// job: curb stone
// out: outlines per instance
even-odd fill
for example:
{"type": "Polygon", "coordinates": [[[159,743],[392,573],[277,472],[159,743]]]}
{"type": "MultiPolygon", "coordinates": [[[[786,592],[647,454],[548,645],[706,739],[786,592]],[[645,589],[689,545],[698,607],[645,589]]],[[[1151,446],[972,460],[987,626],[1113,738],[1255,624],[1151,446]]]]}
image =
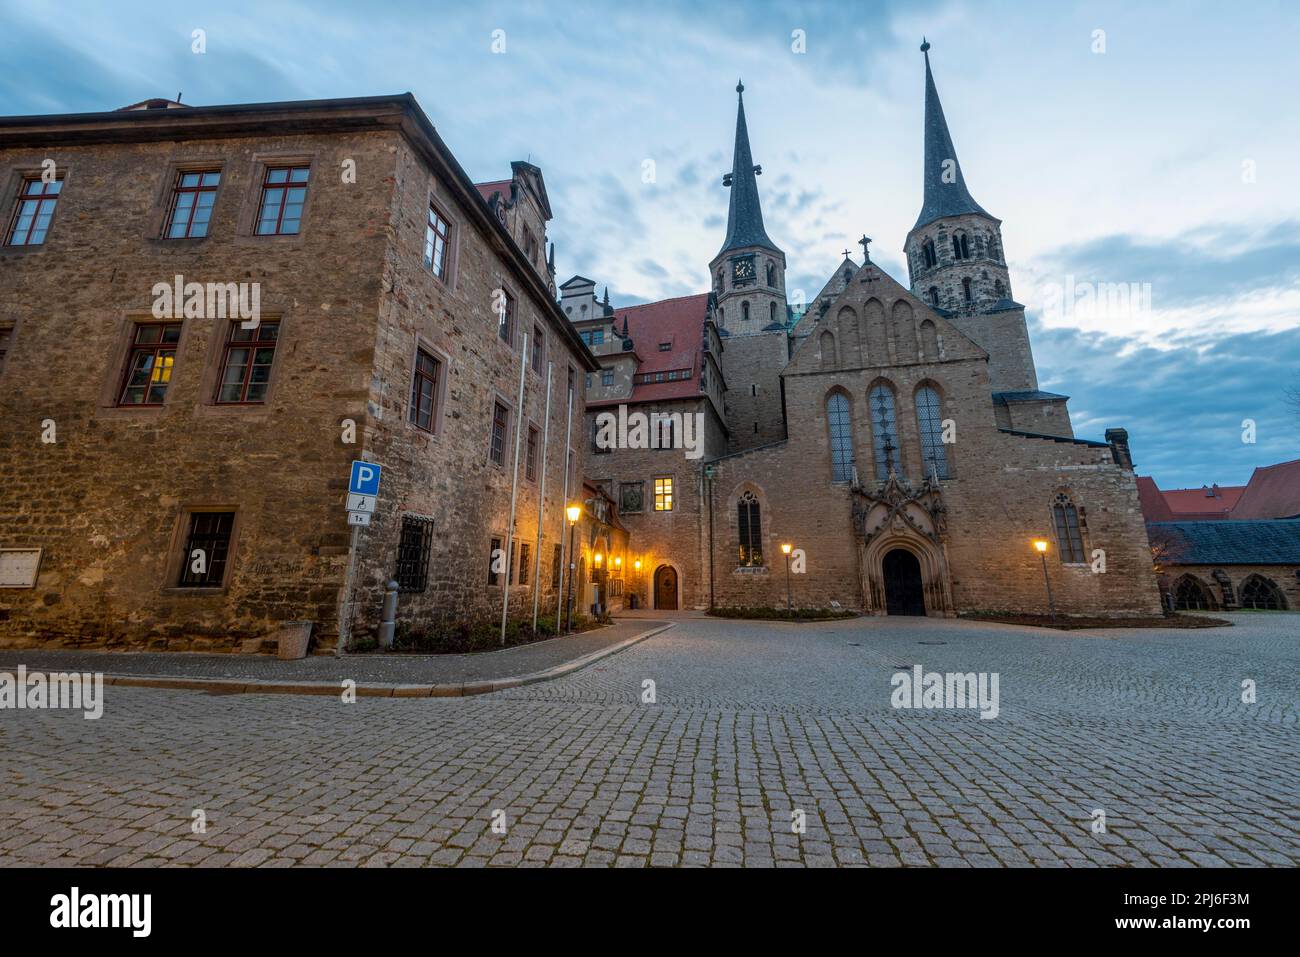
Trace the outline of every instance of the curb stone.
{"type": "MultiPolygon", "coordinates": [[[[356,684],[356,695],[368,697],[463,697],[490,693],[556,679],[579,670],[653,636],[675,627],[674,621],[635,635],[616,644],[538,672],[497,679],[436,684],[360,683],[356,684]]],[[[336,682],[214,678],[190,678],[163,676],[118,675],[104,674],[104,683],[112,686],[252,694],[336,695],[341,692],[341,679],[336,682]]]]}

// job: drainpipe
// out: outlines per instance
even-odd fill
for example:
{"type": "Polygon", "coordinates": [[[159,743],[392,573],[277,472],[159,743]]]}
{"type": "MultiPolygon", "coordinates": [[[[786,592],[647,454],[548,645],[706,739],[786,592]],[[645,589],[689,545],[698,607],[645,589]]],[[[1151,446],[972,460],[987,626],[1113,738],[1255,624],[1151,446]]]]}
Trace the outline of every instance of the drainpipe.
{"type": "Polygon", "coordinates": [[[704,474],[708,489],[709,537],[709,608],[712,609],[715,605],[714,576],[714,520],[713,497],[713,465],[705,465],[704,474]]]}

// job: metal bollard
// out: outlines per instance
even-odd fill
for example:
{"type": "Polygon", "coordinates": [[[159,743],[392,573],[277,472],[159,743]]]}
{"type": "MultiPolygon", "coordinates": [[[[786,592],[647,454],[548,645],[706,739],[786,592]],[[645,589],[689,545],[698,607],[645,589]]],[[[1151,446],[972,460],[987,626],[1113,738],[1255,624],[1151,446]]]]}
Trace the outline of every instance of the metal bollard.
{"type": "Polygon", "coordinates": [[[399,584],[395,580],[391,580],[387,583],[387,587],[382,610],[382,620],[380,625],[378,638],[380,648],[384,650],[391,649],[394,639],[399,584]]]}

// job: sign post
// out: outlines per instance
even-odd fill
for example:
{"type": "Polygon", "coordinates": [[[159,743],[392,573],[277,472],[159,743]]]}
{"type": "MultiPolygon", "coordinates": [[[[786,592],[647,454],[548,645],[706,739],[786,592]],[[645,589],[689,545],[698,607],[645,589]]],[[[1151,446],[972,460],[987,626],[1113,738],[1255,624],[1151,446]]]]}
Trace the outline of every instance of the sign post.
{"type": "Polygon", "coordinates": [[[370,525],[376,504],[382,470],[380,465],[355,459],[351,464],[347,498],[347,510],[348,524],[351,528],[349,555],[342,598],[340,602],[338,637],[336,655],[341,656],[345,653],[350,636],[352,612],[351,603],[359,541],[360,528],[370,525]]]}

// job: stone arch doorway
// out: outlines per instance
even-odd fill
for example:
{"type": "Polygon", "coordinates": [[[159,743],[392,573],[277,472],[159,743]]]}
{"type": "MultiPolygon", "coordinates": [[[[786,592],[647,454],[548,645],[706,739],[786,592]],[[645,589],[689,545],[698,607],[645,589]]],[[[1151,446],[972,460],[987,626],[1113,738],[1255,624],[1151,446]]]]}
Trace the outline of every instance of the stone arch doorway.
{"type": "Polygon", "coordinates": [[[882,560],[882,575],[884,586],[886,611],[887,615],[914,616],[924,616],[926,612],[924,596],[924,584],[919,560],[909,549],[895,548],[885,554],[882,560]]]}
{"type": "Polygon", "coordinates": [[[655,609],[666,610],[675,610],[679,608],[678,595],[678,577],[676,569],[669,565],[662,565],[654,572],[654,582],[653,603],[655,609]]]}

